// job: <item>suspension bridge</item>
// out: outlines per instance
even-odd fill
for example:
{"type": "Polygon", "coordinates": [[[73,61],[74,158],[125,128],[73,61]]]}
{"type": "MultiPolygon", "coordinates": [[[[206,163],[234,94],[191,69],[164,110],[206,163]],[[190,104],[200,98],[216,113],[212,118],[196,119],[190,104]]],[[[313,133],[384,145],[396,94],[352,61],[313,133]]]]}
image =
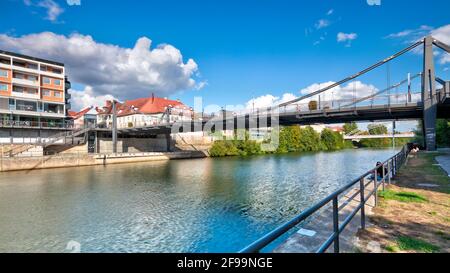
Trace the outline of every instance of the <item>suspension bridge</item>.
{"type": "Polygon", "coordinates": [[[431,151],[436,149],[436,118],[450,118],[450,81],[436,76],[433,52],[435,48],[443,50],[446,54],[450,53],[450,47],[429,35],[406,48],[352,75],[318,90],[278,105],[262,109],[224,114],[214,118],[163,124],[137,128],[124,128],[120,129],[112,128],[113,133],[140,135],[173,131],[174,127],[179,132],[189,132],[205,130],[242,129],[269,127],[276,125],[306,125],[318,123],[340,123],[357,121],[410,120],[419,120],[423,122],[426,149],[431,151]],[[320,96],[326,92],[358,78],[390,62],[411,51],[416,50],[419,46],[423,46],[423,70],[413,75],[409,74],[407,78],[382,90],[369,95],[341,99],[337,100],[321,101],[320,96]],[[413,90],[411,82],[416,79],[421,79],[420,90],[413,90]],[[398,90],[404,88],[401,93],[392,93],[391,90],[398,90]],[[318,99],[313,101],[313,97],[318,99]]]}

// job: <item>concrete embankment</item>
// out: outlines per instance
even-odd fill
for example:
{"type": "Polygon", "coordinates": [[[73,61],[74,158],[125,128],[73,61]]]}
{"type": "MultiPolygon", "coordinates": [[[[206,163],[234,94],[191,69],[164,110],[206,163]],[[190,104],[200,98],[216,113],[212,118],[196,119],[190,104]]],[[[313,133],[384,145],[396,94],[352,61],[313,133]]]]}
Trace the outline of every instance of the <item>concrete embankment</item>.
{"type": "Polygon", "coordinates": [[[75,167],[101,165],[128,163],[154,161],[201,158],[206,157],[205,153],[196,151],[183,151],[181,152],[174,152],[168,153],[162,152],[140,153],[101,154],[89,155],[91,154],[62,154],[50,156],[34,157],[0,157],[0,172],[30,170],[71,167],[75,167]]]}

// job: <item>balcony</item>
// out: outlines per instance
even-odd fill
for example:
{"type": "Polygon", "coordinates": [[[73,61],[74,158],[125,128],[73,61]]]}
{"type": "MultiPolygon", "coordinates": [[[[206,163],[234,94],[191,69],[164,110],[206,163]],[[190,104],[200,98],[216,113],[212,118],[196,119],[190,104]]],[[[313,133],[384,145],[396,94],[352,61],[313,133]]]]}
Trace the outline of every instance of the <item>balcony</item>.
{"type": "Polygon", "coordinates": [[[61,81],[65,81],[61,78],[65,75],[63,74],[59,74],[51,72],[43,71],[39,71],[39,72],[41,75],[50,77],[55,78],[61,79],[61,81]]]}
{"type": "Polygon", "coordinates": [[[12,69],[17,71],[26,72],[34,74],[39,73],[38,69],[36,68],[37,69],[27,68],[22,66],[14,65],[13,63],[12,68],[12,69]]]}
{"type": "Polygon", "coordinates": [[[25,79],[16,78],[12,78],[12,82],[13,84],[17,84],[31,87],[35,87],[37,88],[39,87],[39,83],[38,81],[34,81],[25,79]]]}
{"type": "Polygon", "coordinates": [[[0,62],[0,68],[9,69],[11,69],[11,65],[9,64],[7,64],[0,62]]]}
{"type": "Polygon", "coordinates": [[[11,94],[12,96],[21,98],[36,99],[40,99],[40,98],[39,94],[35,94],[19,92],[12,91],[11,94]]]}

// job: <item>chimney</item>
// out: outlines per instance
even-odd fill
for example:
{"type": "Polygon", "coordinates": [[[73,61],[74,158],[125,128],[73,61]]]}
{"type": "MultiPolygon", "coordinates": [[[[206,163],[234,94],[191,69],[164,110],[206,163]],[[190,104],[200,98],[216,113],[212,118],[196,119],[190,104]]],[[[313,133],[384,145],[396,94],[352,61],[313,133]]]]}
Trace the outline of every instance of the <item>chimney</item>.
{"type": "Polygon", "coordinates": [[[153,91],[152,93],[152,105],[154,102],[155,97],[153,91]]]}

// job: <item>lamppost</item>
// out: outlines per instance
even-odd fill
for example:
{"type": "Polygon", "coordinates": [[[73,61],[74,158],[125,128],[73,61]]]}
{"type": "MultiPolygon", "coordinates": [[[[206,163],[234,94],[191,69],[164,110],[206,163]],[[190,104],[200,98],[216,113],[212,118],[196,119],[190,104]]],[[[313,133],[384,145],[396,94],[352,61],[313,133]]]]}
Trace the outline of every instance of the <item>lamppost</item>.
{"type": "Polygon", "coordinates": [[[392,129],[393,127],[392,132],[392,137],[393,149],[395,149],[395,137],[396,125],[396,121],[393,121],[393,123],[392,127],[393,125],[392,129]]]}
{"type": "Polygon", "coordinates": [[[113,153],[116,154],[117,152],[117,115],[116,106],[116,102],[114,99],[112,102],[112,135],[113,153]]]}

